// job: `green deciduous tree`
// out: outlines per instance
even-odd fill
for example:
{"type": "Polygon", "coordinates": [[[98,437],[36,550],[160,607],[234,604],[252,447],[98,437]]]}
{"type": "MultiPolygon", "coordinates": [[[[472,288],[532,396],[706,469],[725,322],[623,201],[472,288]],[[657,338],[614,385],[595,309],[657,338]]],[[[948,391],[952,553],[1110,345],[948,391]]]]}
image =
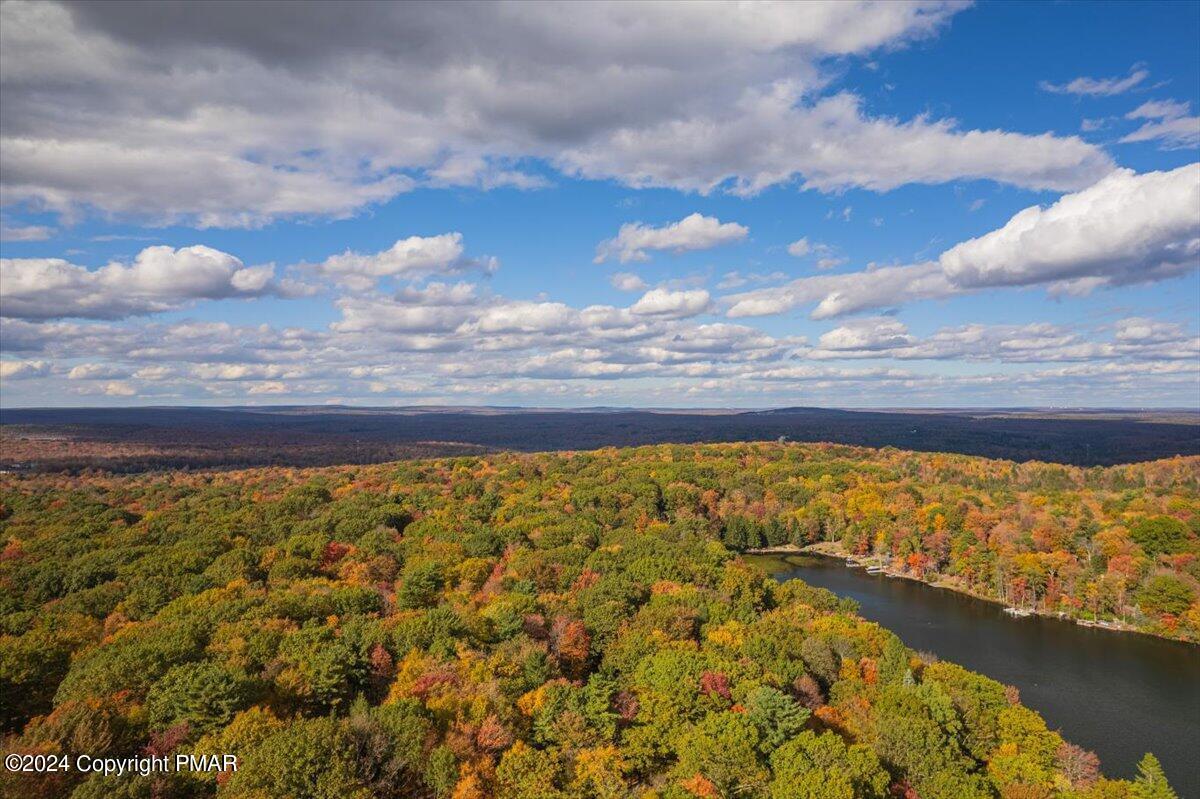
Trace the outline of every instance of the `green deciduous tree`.
{"type": "Polygon", "coordinates": [[[848,745],[836,734],[826,732],[818,735],[810,731],[803,731],[775,750],[771,756],[770,762],[774,777],[768,788],[769,799],[884,799],[890,780],[871,748],[861,744],[848,745]]]}
{"type": "Polygon", "coordinates": [[[760,743],[757,727],[742,713],[718,712],[708,714],[701,722],[688,730],[676,743],[678,758],[676,774],[685,779],[699,773],[715,784],[724,796],[752,795],[769,781],[769,773],[758,751],[760,743]]]}
{"type": "Polygon", "coordinates": [[[1178,615],[1188,610],[1195,598],[1195,591],[1189,584],[1180,578],[1170,574],[1162,574],[1151,577],[1139,591],[1136,597],[1139,606],[1146,612],[1152,614],[1169,614],[1178,615]]]}
{"type": "Polygon", "coordinates": [[[1189,535],[1187,526],[1178,519],[1164,515],[1156,515],[1140,518],[1129,527],[1130,537],[1149,555],[1169,554],[1182,551],[1187,542],[1189,535]]]}

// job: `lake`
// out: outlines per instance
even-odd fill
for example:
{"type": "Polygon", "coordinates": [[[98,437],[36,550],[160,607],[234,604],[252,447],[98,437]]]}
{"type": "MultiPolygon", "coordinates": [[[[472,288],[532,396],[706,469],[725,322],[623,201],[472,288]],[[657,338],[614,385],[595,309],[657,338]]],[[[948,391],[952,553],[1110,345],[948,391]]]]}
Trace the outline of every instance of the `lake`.
{"type": "Polygon", "coordinates": [[[1200,798],[1200,647],[1138,634],[1108,631],[1043,617],[1011,618],[999,605],[908,580],[868,574],[837,559],[817,556],[759,556],[746,557],[781,581],[795,577],[859,602],[861,615],[895,632],[911,649],[927,651],[1020,689],[1022,703],[1040,712],[1051,728],[1060,730],[1065,738],[1097,753],[1106,776],[1133,777],[1138,759],[1148,750],[1157,755],[1180,796],[1200,798]]]}

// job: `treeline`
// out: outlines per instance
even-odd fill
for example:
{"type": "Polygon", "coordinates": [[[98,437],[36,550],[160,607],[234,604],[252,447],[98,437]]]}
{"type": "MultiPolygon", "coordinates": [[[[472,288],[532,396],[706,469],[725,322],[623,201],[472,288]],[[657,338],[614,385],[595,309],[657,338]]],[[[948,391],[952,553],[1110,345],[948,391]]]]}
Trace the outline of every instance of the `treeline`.
{"type": "MultiPolygon", "coordinates": [[[[1135,564],[1139,582],[1127,584],[1128,612],[1177,636],[1194,635],[1198,465],[1196,459],[1092,470],[832,446],[666,445],[629,450],[457,458],[366,467],[143,476],[7,475],[0,479],[0,714],[7,752],[123,757],[150,754],[235,754],[237,771],[122,776],[3,774],[4,795],[112,797],[571,799],[760,797],[764,799],[1053,799],[1147,799],[1174,796],[1153,756],[1133,781],[1105,779],[1095,756],[1063,740],[1008,687],[949,663],[924,660],[888,631],[856,616],[853,603],[796,581],[779,584],[737,558],[730,548],[834,538],[859,549],[881,540],[922,553],[946,550],[958,576],[1017,567],[1019,556],[1065,552],[1080,563],[1079,582],[1135,564]],[[1164,577],[1191,591],[1189,608],[1152,613],[1143,600],[1164,577]]],[[[1069,596],[1066,567],[1055,570],[1056,596],[1069,596]]]]}
{"type": "Polygon", "coordinates": [[[841,552],[869,560],[895,572],[951,586],[1027,608],[1087,620],[1120,621],[1160,635],[1192,641],[1200,640],[1200,549],[1196,459],[1177,459],[1133,466],[1086,470],[1045,464],[1014,464],[938,455],[909,464],[908,472],[864,474],[832,486],[798,476],[788,487],[769,486],[763,501],[741,509],[718,510],[720,540],[735,551],[823,542],[836,543],[841,552]],[[792,501],[779,503],[785,493],[792,501]]]}

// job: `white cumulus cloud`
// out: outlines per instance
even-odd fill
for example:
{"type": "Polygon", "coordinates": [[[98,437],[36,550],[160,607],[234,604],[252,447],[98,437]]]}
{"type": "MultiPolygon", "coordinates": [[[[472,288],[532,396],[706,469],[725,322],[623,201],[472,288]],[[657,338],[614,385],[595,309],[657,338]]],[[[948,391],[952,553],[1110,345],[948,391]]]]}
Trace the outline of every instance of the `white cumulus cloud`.
{"type": "Polygon", "coordinates": [[[959,244],[943,253],[939,261],[951,283],[961,287],[1025,285],[1093,278],[1106,285],[1146,282],[1179,274],[1196,267],[1200,253],[1200,162],[1167,172],[1152,172],[1139,175],[1128,169],[1118,170],[1088,189],[1064,196],[1048,207],[1032,206],[1016,214],[1003,228],[959,244]]]}
{"type": "Polygon", "coordinates": [[[794,257],[803,257],[807,255],[813,250],[806,236],[790,243],[787,248],[787,252],[794,257]]]}
{"type": "Polygon", "coordinates": [[[663,288],[656,288],[647,292],[635,303],[630,308],[630,312],[639,316],[650,316],[662,318],[683,318],[698,315],[708,309],[710,302],[710,293],[702,289],[678,291],[673,291],[663,288]]]}
{"type": "Polygon", "coordinates": [[[0,379],[9,380],[24,379],[43,376],[49,372],[50,364],[42,360],[23,361],[19,360],[0,360],[0,379]]]}
{"type": "Polygon", "coordinates": [[[1032,206],[1017,213],[1003,227],[950,248],[935,261],[870,269],[858,272],[800,278],[782,286],[728,295],[721,300],[731,318],[780,314],[813,303],[813,319],[829,318],[865,310],[893,307],[917,300],[942,298],[992,287],[1044,285],[1054,294],[1081,294],[1103,287],[1163,280],[1200,267],[1200,164],[1191,164],[1171,171],[1137,174],[1128,169],[1117,170],[1087,189],[1064,196],[1048,207],[1032,206]]]}
{"type": "Polygon", "coordinates": [[[612,275],[610,280],[611,285],[620,291],[644,291],[647,287],[646,282],[639,276],[635,274],[627,272],[619,272],[612,275]]]}
{"type": "Polygon", "coordinates": [[[415,278],[433,274],[449,275],[474,270],[490,273],[498,269],[498,261],[493,258],[472,259],[464,257],[464,248],[461,233],[453,232],[429,237],[413,236],[396,241],[392,247],[379,252],[366,254],[349,251],[328,258],[317,266],[318,272],[354,289],[365,290],[372,287],[380,278],[391,277],[415,278]]]}
{"type": "Polygon", "coordinates": [[[639,222],[622,225],[616,237],[605,241],[598,245],[594,261],[599,264],[614,257],[622,263],[649,260],[648,250],[682,252],[708,249],[742,240],[749,232],[747,227],[731,222],[723,223],[716,218],[694,213],[677,222],[660,227],[652,227],[639,222]]]}
{"type": "Polygon", "coordinates": [[[112,262],[94,271],[58,258],[0,259],[0,314],[7,318],[50,319],[73,317],[112,319],[176,309],[194,300],[255,297],[280,291],[273,279],[273,267],[269,265],[247,266],[234,256],[209,247],[198,245],[176,249],[166,246],[153,246],[142,250],[131,264],[112,262]]]}

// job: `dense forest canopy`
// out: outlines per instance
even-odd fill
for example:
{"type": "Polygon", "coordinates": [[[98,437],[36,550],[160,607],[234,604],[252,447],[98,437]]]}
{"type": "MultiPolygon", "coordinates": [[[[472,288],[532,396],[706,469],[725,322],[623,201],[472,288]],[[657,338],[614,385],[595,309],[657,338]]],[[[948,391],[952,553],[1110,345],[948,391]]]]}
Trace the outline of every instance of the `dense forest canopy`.
{"type": "Polygon", "coordinates": [[[0,707],[8,751],[122,756],[181,752],[238,755],[237,771],[124,777],[4,774],[6,792],[28,796],[115,797],[428,797],[461,799],[762,797],[766,799],[849,799],[853,797],[1146,799],[1173,796],[1152,756],[1134,781],[1105,780],[1094,755],[1064,741],[1006,685],[907,649],[894,634],[856,616],[853,603],[795,580],[778,584],[738,558],[735,549],[826,542],[919,576],[1036,609],[1124,622],[1186,641],[1199,638],[1200,458],[1179,458],[1130,466],[1086,468],[828,445],[674,445],[539,455],[504,454],[368,466],[115,476],[5,475],[0,483],[0,707]]]}

